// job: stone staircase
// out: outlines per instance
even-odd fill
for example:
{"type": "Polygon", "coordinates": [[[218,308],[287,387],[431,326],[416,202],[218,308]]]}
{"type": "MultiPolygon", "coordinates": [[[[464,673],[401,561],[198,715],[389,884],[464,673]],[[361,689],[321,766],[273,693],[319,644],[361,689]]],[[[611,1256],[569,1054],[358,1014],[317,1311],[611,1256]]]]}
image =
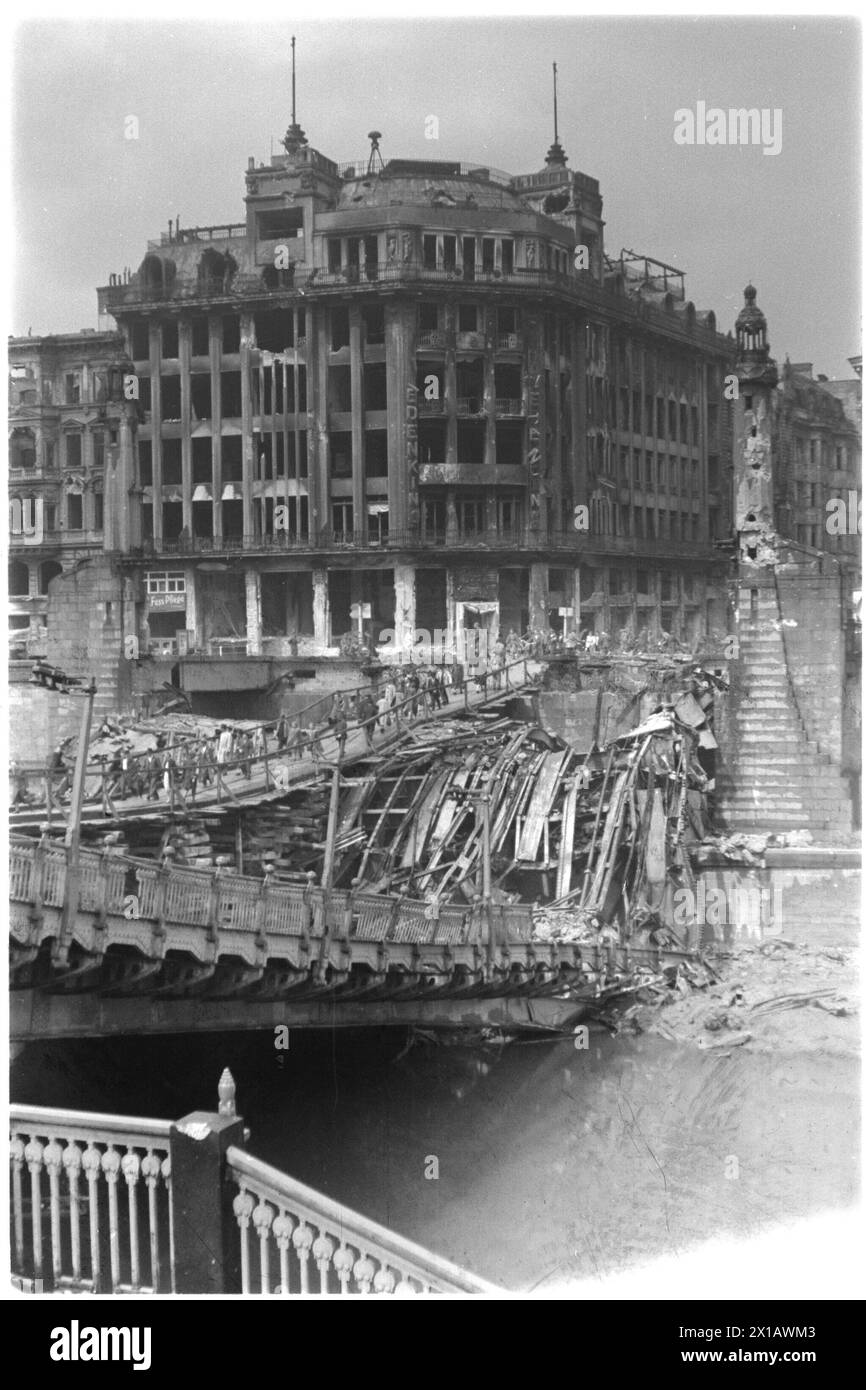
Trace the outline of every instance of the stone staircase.
{"type": "Polygon", "coordinates": [[[851,794],[838,766],[816,741],[810,738],[801,720],[789,680],[775,594],[764,591],[757,612],[738,626],[739,653],[737,659],[740,681],[731,692],[730,728],[733,736],[718,763],[716,786],[716,821],[721,829],[750,832],[809,830],[816,841],[830,842],[849,839],[852,832],[851,794]]]}

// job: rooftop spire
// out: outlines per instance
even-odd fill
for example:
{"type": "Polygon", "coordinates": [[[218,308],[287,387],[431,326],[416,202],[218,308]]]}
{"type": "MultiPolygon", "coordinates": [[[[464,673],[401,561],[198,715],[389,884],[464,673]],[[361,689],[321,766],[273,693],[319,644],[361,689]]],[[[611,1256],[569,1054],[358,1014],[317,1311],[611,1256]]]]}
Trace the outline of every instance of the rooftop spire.
{"type": "Polygon", "coordinates": [[[305,133],[297,122],[296,113],[296,62],[295,57],[296,39],[293,35],[291,40],[292,58],[292,118],[291,123],[282,142],[288,154],[293,157],[300,148],[308,143],[305,133]]]}
{"type": "Polygon", "coordinates": [[[547,153],[545,162],[549,167],[565,167],[567,163],[567,157],[559,142],[558,133],[557,73],[557,64],[553,62],[553,101],[554,123],[554,141],[547,153]]]}

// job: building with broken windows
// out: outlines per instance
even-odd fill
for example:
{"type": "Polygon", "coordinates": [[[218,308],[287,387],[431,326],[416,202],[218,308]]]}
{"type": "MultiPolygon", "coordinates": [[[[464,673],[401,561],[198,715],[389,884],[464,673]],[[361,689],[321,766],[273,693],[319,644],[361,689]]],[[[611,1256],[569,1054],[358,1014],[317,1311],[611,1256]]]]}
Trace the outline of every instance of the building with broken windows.
{"type": "MultiPolygon", "coordinates": [[[[170,680],[196,698],[215,691],[263,692],[288,666],[315,675],[353,633],[387,659],[433,645],[447,660],[459,655],[466,630],[496,636],[549,627],[697,638],[726,628],[726,564],[713,541],[730,534],[731,424],[722,385],[733,360],[733,341],[687,299],[682,272],[635,252],[606,255],[599,183],[570,167],[557,140],[539,172],[511,177],[491,168],[441,161],[383,160],[375,132],[368,156],[341,166],[314,149],[294,122],[277,157],[246,169],[245,220],[222,226],[183,227],[177,222],[148,246],[136,274],[113,275],[98,294],[105,332],[91,339],[108,353],[121,346],[135,388],[104,492],[103,556],[81,564],[99,519],[96,487],[58,500],[54,515],[72,545],[47,602],[47,656],[75,669],[91,639],[116,659],[113,694],[120,703],[170,680]],[[141,664],[123,666],[134,637],[141,664]]],[[[60,419],[53,466],[65,481],[80,458],[99,475],[96,417],[60,419]]],[[[89,377],[82,376],[80,407],[99,414],[89,377]]],[[[69,363],[78,362],[85,344],[64,338],[69,363]]]]}

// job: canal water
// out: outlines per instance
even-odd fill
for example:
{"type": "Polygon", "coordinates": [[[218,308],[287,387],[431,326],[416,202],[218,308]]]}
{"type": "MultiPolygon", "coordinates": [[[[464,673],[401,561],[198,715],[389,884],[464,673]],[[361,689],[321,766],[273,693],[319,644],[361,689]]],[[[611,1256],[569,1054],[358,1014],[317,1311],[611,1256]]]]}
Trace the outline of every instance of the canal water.
{"type": "Polygon", "coordinates": [[[736,1048],[727,1057],[651,1036],[613,1038],[593,1028],[586,1050],[568,1041],[533,1041],[478,1047],[409,1040],[402,1030],[290,1034],[288,1051],[275,1051],[273,1033],[33,1044],[13,1066],[12,1098],[23,1102],[176,1118],[193,1109],[216,1109],[216,1083],[226,1065],[237,1082],[237,1107],[251,1129],[250,1151],[327,1194],[509,1289],[538,1290],[628,1269],[660,1256],[682,1254],[714,1235],[753,1235],[778,1223],[847,1206],[857,1199],[859,1078],[856,1061],[814,1053],[756,1054],[736,1048]]]}

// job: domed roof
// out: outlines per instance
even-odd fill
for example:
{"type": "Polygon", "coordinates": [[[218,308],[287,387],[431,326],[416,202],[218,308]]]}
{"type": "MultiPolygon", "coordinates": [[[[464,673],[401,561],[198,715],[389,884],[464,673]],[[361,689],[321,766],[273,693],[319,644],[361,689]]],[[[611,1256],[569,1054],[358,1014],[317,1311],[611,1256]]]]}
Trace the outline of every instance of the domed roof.
{"type": "Polygon", "coordinates": [[[409,173],[391,174],[387,170],[382,174],[372,174],[344,181],[338,198],[337,210],[368,207],[385,207],[396,204],[424,207],[485,208],[525,212],[529,210],[524,200],[506,186],[482,177],[460,176],[454,177],[409,173]]]}
{"type": "Polygon", "coordinates": [[[756,332],[761,329],[766,330],[767,324],[765,316],[755,302],[757,292],[754,286],[749,283],[744,291],[745,304],[736,321],[736,328],[738,332],[742,330],[756,332]]]}

